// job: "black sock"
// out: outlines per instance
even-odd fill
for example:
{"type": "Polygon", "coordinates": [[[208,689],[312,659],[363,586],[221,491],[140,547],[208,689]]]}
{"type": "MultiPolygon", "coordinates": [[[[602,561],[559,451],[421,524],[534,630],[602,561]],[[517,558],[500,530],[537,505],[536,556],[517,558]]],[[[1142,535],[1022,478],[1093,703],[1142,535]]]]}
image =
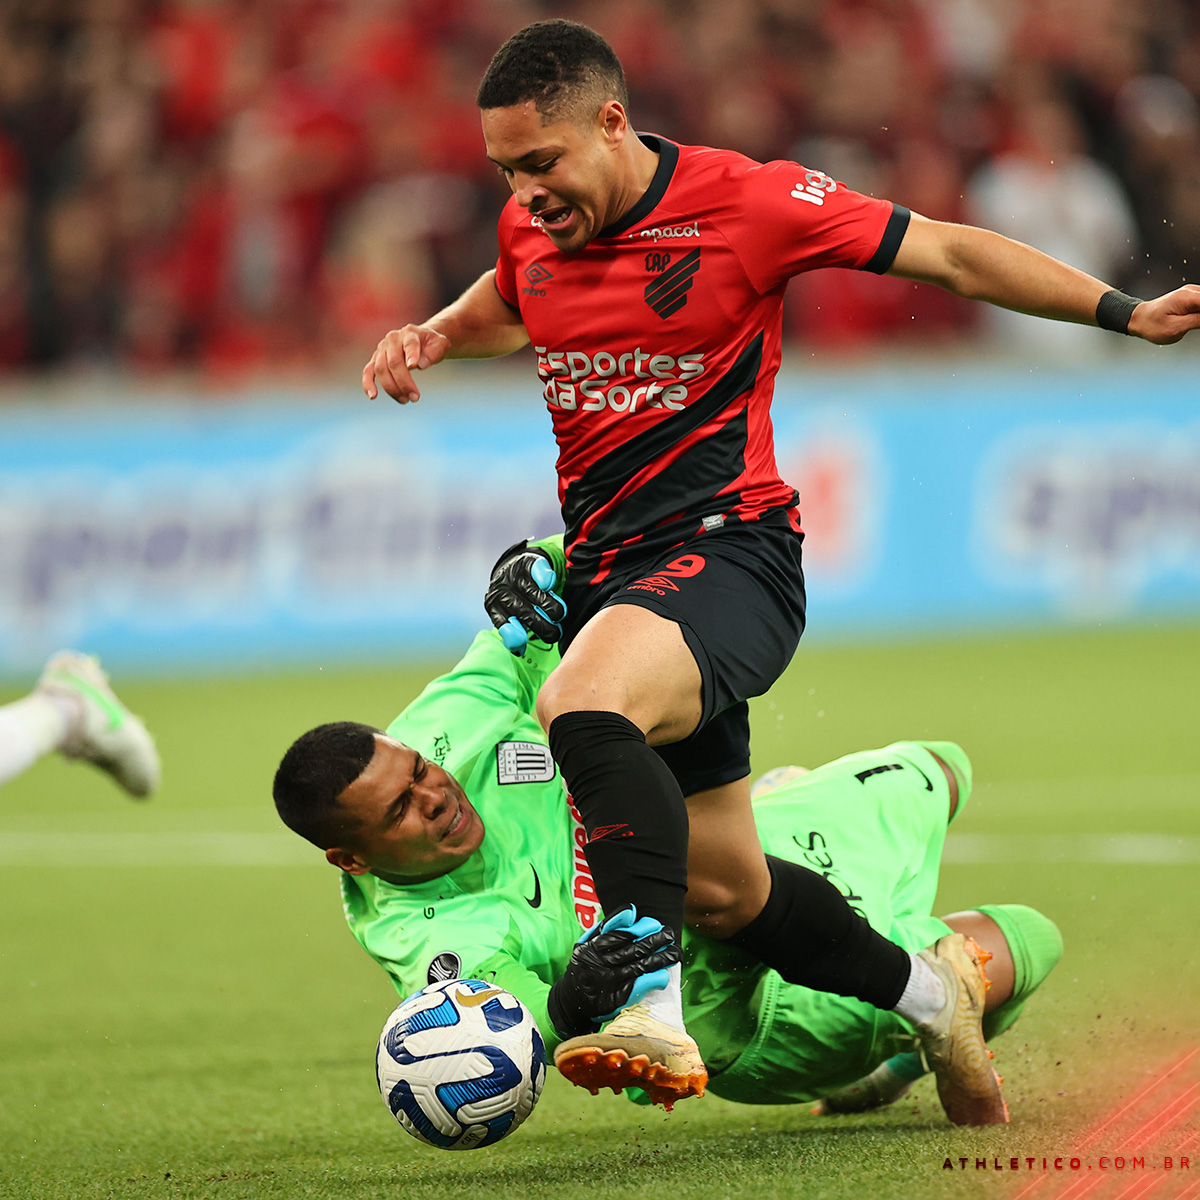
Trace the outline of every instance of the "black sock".
{"type": "Polygon", "coordinates": [[[640,916],[651,916],[678,936],[682,930],[687,877],[688,818],[682,793],[673,775],[633,723],[616,712],[569,712],[555,718],[549,729],[549,745],[589,837],[584,849],[606,917],[633,902],[640,916]]]}
{"type": "Polygon", "coordinates": [[[874,930],[827,878],[795,863],[768,855],[767,859],[773,886],[762,912],[741,931],[727,939],[778,972],[785,980],[817,990],[860,999],[883,1009],[892,1009],[901,998],[912,966],[908,953],[874,930]]]}

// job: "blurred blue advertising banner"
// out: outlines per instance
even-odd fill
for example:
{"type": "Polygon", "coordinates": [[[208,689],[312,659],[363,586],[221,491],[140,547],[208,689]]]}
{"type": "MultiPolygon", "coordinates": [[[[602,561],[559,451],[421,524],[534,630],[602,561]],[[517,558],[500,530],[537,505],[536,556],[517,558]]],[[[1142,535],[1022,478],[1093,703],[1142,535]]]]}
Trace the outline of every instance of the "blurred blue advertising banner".
{"type": "MultiPolygon", "coordinates": [[[[28,676],[61,644],[93,651],[121,670],[256,669],[298,662],[387,661],[452,653],[485,619],[480,596],[496,553],[518,537],[558,528],[553,438],[537,387],[498,383],[481,367],[490,402],[465,371],[409,408],[354,399],[294,406],[263,402],[231,407],[16,407],[0,411],[0,673],[28,676]]],[[[775,408],[778,456],[783,476],[801,488],[809,595],[809,637],[919,633],[982,628],[1200,616],[1200,386],[1186,359],[1179,369],[1096,373],[879,371],[781,376],[775,408]]]]}

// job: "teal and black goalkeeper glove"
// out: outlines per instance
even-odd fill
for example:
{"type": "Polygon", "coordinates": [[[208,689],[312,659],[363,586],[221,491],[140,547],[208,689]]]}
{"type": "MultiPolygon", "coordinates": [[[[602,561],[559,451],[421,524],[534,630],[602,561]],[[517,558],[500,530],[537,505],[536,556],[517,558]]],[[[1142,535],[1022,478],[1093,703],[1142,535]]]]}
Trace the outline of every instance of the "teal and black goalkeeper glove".
{"type": "Polygon", "coordinates": [[[614,1017],[619,1010],[640,1000],[648,991],[668,986],[668,968],[680,961],[680,950],[671,933],[658,921],[649,917],[638,918],[635,906],[629,905],[579,937],[564,975],[550,989],[547,1012],[556,1031],[563,1039],[597,1031],[601,1023],[614,1017]]]}
{"type": "Polygon", "coordinates": [[[562,622],[566,614],[566,606],[554,589],[558,580],[549,556],[523,539],[506,550],[494,564],[483,604],[507,648],[516,655],[523,657],[530,635],[548,644],[555,644],[562,635],[562,622]]]}

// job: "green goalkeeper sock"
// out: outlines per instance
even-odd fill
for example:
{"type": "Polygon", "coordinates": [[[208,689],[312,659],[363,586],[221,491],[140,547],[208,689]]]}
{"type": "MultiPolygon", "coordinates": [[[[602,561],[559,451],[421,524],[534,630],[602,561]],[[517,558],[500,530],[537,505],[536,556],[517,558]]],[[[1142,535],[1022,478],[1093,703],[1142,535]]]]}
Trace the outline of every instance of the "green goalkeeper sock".
{"type": "Polygon", "coordinates": [[[908,1082],[913,1082],[919,1079],[927,1072],[921,1055],[915,1052],[905,1052],[894,1056],[888,1059],[885,1065],[898,1077],[908,1082]]]}
{"type": "Polygon", "coordinates": [[[1000,928],[1009,946],[1015,969],[1013,994],[1000,1006],[984,1016],[982,1026],[985,1039],[990,1040],[1009,1029],[1020,1014],[1028,997],[1044,982],[1062,955],[1063,943],[1061,935],[1055,923],[1033,908],[1023,905],[989,905],[977,907],[979,911],[991,918],[1000,928]]]}
{"type": "MultiPolygon", "coordinates": [[[[1013,992],[1009,999],[984,1017],[982,1027],[985,1039],[990,1041],[1011,1027],[1022,1011],[1026,1001],[1048,976],[1061,957],[1063,946],[1060,932],[1053,922],[1035,909],[1022,905],[988,905],[976,909],[992,919],[1000,928],[1009,946],[1015,968],[1013,992]]],[[[926,1072],[920,1054],[907,1052],[889,1058],[886,1064],[895,1075],[907,1081],[916,1081],[926,1072]]]]}

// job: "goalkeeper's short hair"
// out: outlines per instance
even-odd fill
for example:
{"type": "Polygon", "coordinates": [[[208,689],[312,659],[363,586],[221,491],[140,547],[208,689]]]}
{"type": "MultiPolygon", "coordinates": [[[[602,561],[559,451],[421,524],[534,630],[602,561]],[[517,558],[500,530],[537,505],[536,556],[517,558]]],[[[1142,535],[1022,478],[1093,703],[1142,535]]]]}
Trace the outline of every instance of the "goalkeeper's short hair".
{"type": "Polygon", "coordinates": [[[342,721],[320,725],[299,737],[286,752],[274,776],[273,795],[277,812],[286,826],[322,849],[331,848],[351,827],[350,819],[337,802],[342,791],[359,777],[374,755],[376,728],[358,722],[342,721]]]}

